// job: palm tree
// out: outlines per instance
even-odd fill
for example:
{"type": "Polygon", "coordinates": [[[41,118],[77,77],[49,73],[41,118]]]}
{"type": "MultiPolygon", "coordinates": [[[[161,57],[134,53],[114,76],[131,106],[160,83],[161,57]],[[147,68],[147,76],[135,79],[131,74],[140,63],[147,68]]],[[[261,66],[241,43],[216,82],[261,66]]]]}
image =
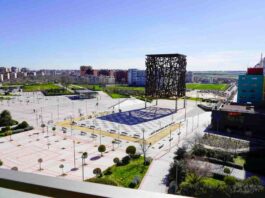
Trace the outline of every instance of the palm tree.
{"type": "Polygon", "coordinates": [[[64,174],[64,170],[63,172],[64,166],[62,163],[59,167],[62,171],[62,177],[64,174]]]}
{"type": "Polygon", "coordinates": [[[39,171],[41,171],[42,170],[41,165],[41,164],[43,161],[43,159],[41,158],[38,159],[39,167],[39,171]]]}

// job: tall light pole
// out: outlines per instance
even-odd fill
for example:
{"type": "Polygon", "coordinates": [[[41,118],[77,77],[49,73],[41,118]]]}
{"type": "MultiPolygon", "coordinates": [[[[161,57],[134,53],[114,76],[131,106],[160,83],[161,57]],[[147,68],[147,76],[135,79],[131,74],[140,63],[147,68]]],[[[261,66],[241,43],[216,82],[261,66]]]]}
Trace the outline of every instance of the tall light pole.
{"type": "Polygon", "coordinates": [[[170,127],[170,132],[169,145],[169,152],[171,149],[171,132],[172,134],[171,125],[170,127]]]}
{"type": "Polygon", "coordinates": [[[41,106],[41,121],[43,124],[43,111],[41,106]]]}
{"type": "Polygon", "coordinates": [[[142,134],[143,132],[142,139],[142,149],[144,157],[144,165],[146,162],[146,151],[147,151],[145,139],[145,130],[146,129],[142,128],[142,134]]]}
{"type": "Polygon", "coordinates": [[[197,115],[197,128],[199,128],[199,112],[197,115]]]}
{"type": "Polygon", "coordinates": [[[120,147],[120,132],[119,128],[120,128],[118,123],[117,127],[118,137],[118,147],[120,147]]]}
{"type": "Polygon", "coordinates": [[[74,117],[74,102],[72,100],[72,114],[74,117]]]}
{"type": "Polygon", "coordinates": [[[74,169],[76,169],[76,162],[75,149],[75,140],[73,140],[73,147],[74,161],[74,169]]]}
{"type": "Polygon", "coordinates": [[[194,120],[194,116],[192,116],[192,131],[193,133],[193,128],[194,120]]]}
{"type": "Polygon", "coordinates": [[[98,145],[101,145],[102,137],[102,131],[100,129],[100,140],[99,138],[100,142],[99,140],[100,144],[98,145]]]}
{"type": "Polygon", "coordinates": [[[84,166],[85,164],[84,163],[86,158],[88,157],[86,152],[84,152],[81,157],[82,159],[82,179],[84,182],[84,166]]]}
{"type": "Polygon", "coordinates": [[[184,98],[184,104],[185,116],[184,117],[186,121],[186,95],[184,98]]]}
{"type": "Polygon", "coordinates": [[[86,116],[88,116],[88,110],[87,103],[87,99],[86,101],[86,116]]]}
{"type": "Polygon", "coordinates": [[[181,130],[180,132],[181,128],[181,122],[179,122],[179,127],[178,140],[178,146],[179,144],[180,138],[181,130]]]}
{"type": "Polygon", "coordinates": [[[187,138],[188,128],[188,118],[186,121],[186,136],[187,138]]]}
{"type": "Polygon", "coordinates": [[[59,95],[57,98],[57,118],[59,122],[59,95]]]}

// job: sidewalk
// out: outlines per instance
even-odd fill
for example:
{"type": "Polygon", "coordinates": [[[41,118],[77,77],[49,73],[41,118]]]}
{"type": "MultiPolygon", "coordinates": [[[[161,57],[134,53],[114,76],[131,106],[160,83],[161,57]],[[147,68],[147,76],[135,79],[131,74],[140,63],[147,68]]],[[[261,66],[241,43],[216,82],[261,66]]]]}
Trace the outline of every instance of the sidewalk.
{"type": "Polygon", "coordinates": [[[154,192],[167,193],[167,187],[163,182],[163,178],[167,175],[169,167],[170,162],[168,161],[158,160],[154,160],[149,168],[149,169],[140,186],[139,189],[144,190],[150,191],[154,192]]]}
{"type": "MultiPolygon", "coordinates": [[[[177,149],[177,147],[178,147],[176,143],[172,142],[171,152],[168,152],[168,148],[166,144],[163,151],[161,151],[157,156],[153,158],[153,161],[141,183],[139,189],[144,190],[163,193],[167,193],[167,186],[164,184],[164,180],[168,172],[171,162],[173,162],[174,153],[177,149]]],[[[181,140],[180,141],[179,146],[185,145],[190,142],[188,141],[191,139],[197,134],[195,133],[188,133],[188,136],[186,136],[186,124],[183,124],[181,128],[182,132],[180,136],[181,140]]],[[[200,115],[200,122],[198,131],[202,132],[206,128],[202,125],[208,121],[210,114],[207,112],[200,115]]],[[[191,130],[191,126],[192,125],[188,126],[188,131],[191,130]]],[[[189,122],[191,123],[191,118],[189,118],[189,122]]],[[[181,116],[179,116],[180,120],[181,116]]],[[[177,139],[174,140],[177,141],[177,139]]],[[[195,132],[195,127],[194,130],[195,132]]]]}

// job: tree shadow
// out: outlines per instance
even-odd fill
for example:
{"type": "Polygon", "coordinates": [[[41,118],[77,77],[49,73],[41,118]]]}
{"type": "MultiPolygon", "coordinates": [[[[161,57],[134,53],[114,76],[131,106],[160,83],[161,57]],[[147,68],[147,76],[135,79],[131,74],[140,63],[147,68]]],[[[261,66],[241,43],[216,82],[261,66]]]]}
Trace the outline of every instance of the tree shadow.
{"type": "Polygon", "coordinates": [[[100,159],[102,157],[99,155],[97,156],[91,157],[90,160],[93,161],[100,159]]]}

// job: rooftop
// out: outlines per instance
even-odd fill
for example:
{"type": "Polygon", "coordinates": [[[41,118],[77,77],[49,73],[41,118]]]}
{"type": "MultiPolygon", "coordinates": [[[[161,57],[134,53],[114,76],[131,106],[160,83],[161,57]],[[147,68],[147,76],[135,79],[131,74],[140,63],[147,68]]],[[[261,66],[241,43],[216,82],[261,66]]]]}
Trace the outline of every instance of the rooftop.
{"type": "Polygon", "coordinates": [[[265,109],[259,108],[252,106],[247,105],[233,104],[223,104],[222,106],[221,104],[220,110],[223,111],[232,112],[230,111],[235,112],[245,113],[254,114],[265,114],[265,109]]]}
{"type": "Polygon", "coordinates": [[[182,56],[186,57],[186,55],[175,53],[171,54],[149,54],[145,56],[150,57],[173,57],[182,56]]]}

